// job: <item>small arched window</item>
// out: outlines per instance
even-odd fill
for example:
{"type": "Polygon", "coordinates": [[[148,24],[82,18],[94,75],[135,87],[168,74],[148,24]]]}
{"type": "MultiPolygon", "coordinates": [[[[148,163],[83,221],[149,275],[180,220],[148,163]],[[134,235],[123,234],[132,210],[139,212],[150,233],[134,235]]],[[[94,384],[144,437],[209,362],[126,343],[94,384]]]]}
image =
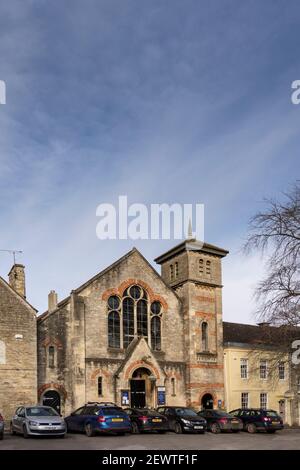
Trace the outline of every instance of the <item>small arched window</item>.
{"type": "Polygon", "coordinates": [[[204,270],[204,262],[202,258],[200,258],[199,261],[199,274],[203,274],[204,270]]]}
{"type": "Polygon", "coordinates": [[[176,396],[176,381],[174,377],[172,377],[171,380],[172,396],[176,396]]]}
{"type": "Polygon", "coordinates": [[[202,347],[202,351],[208,351],[208,326],[207,322],[203,322],[201,326],[201,337],[202,347]]]}
{"type": "Polygon", "coordinates": [[[175,279],[178,277],[179,273],[179,271],[178,262],[175,262],[175,279]]]}
{"type": "Polygon", "coordinates": [[[170,280],[173,280],[174,278],[174,268],[172,263],[169,268],[170,270],[170,280]]]}
{"type": "Polygon", "coordinates": [[[0,340],[0,364],[2,364],[2,365],[6,364],[6,347],[4,342],[0,340]]]}
{"type": "Polygon", "coordinates": [[[211,275],[211,261],[207,260],[209,261],[206,261],[206,273],[207,275],[211,275]]]}
{"type": "Polygon", "coordinates": [[[97,383],[98,391],[98,396],[102,396],[103,394],[103,380],[101,376],[99,376],[98,379],[97,383]]]}
{"type": "Polygon", "coordinates": [[[48,364],[49,368],[54,368],[55,366],[55,347],[53,346],[49,346],[48,351],[48,364]]]}
{"type": "Polygon", "coordinates": [[[108,346],[112,348],[120,348],[120,317],[118,312],[116,311],[111,311],[108,315],[108,346]]]}

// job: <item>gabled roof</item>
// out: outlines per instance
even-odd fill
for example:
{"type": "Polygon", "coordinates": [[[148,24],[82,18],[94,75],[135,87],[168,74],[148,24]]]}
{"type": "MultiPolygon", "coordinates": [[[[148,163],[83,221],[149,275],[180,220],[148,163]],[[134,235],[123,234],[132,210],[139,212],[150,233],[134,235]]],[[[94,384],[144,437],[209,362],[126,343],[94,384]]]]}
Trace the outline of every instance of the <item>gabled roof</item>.
{"type": "Polygon", "coordinates": [[[156,263],[161,264],[171,258],[185,251],[194,251],[211,254],[221,257],[225,257],[229,252],[229,251],[219,247],[203,242],[198,241],[194,238],[190,238],[192,239],[187,239],[182,242],[161,255],[154,260],[156,263]]]}
{"type": "MultiPolygon", "coordinates": [[[[133,247],[132,249],[120,258],[103,270],[98,273],[76,289],[72,290],[72,293],[78,294],[87,287],[95,281],[103,276],[112,269],[116,267],[124,261],[133,254],[136,253],[141,257],[148,266],[161,282],[165,285],[167,289],[171,291],[173,295],[179,299],[178,295],[170,287],[162,278],[159,274],[143,255],[140,252],[137,248],[133,247]]],[[[62,307],[66,305],[70,300],[70,295],[58,303],[57,309],[50,313],[46,311],[37,318],[40,320],[53,313],[54,313],[62,307]]]]}
{"type": "Polygon", "coordinates": [[[36,309],[23,297],[16,291],[15,291],[5,279],[0,276],[0,283],[13,295],[17,298],[17,300],[24,304],[27,308],[31,309],[34,313],[37,313],[37,309],[36,309]]]}

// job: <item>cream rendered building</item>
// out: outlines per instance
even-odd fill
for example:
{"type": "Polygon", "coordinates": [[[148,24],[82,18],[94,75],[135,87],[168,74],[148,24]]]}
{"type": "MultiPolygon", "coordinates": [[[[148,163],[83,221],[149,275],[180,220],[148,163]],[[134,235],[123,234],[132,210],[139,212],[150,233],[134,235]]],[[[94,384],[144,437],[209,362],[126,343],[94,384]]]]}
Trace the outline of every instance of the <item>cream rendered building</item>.
{"type": "Polygon", "coordinates": [[[224,368],[226,409],[230,411],[243,407],[260,408],[267,408],[275,410],[281,415],[285,423],[291,425],[299,425],[299,417],[292,415],[292,402],[293,396],[290,390],[290,362],[289,354],[280,350],[280,328],[271,327],[265,324],[261,324],[257,326],[223,322],[224,338],[224,368]]]}

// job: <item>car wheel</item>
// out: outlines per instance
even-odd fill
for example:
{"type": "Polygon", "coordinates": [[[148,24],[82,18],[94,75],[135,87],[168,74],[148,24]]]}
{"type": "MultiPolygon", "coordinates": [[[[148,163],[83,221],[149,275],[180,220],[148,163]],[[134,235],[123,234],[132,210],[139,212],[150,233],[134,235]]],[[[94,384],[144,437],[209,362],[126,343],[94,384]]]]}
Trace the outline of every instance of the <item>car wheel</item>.
{"type": "Polygon", "coordinates": [[[94,436],[94,432],[92,427],[90,423],[89,423],[85,425],[85,432],[88,437],[92,437],[94,436]]]}
{"type": "Polygon", "coordinates": [[[26,439],[29,437],[28,432],[26,425],[23,425],[23,437],[26,439]]]}
{"type": "Polygon", "coordinates": [[[217,423],[213,423],[211,426],[211,432],[215,434],[217,434],[221,432],[221,428],[220,427],[217,423]]]}
{"type": "Polygon", "coordinates": [[[182,434],[183,430],[182,431],[182,427],[180,423],[176,423],[175,426],[175,433],[178,434],[182,434]]]}
{"type": "Polygon", "coordinates": [[[138,423],[133,422],[132,425],[132,433],[135,434],[139,434],[140,432],[139,428],[137,424],[138,423]]]}
{"type": "Polygon", "coordinates": [[[253,423],[249,423],[251,424],[247,424],[246,428],[247,432],[252,434],[256,433],[257,429],[256,430],[256,425],[253,423]]]}

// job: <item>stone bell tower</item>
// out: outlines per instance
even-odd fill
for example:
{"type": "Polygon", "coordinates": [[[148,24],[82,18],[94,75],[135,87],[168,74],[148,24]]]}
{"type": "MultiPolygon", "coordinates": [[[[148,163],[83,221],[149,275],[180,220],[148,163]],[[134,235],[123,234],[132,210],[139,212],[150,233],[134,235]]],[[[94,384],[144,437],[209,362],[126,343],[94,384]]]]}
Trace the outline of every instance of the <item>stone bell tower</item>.
{"type": "Polygon", "coordinates": [[[184,340],[187,371],[186,378],[186,396],[187,404],[197,408],[210,407],[224,407],[223,345],[222,316],[222,269],[221,264],[222,258],[228,254],[227,250],[205,243],[200,242],[193,238],[189,238],[154,260],[161,265],[161,275],[165,282],[175,291],[182,301],[182,313],[184,320],[184,340]]]}

